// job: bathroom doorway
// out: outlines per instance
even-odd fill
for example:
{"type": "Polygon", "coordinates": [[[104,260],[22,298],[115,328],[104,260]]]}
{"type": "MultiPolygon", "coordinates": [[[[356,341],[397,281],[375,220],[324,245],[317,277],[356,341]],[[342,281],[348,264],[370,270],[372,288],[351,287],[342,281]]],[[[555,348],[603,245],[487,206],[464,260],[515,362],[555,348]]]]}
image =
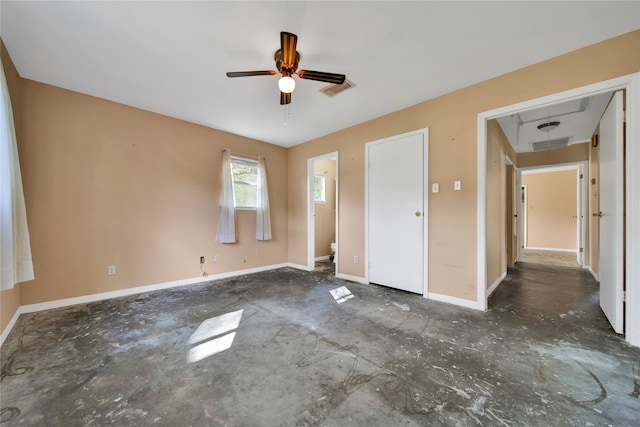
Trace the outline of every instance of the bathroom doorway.
{"type": "Polygon", "coordinates": [[[337,272],[338,252],[337,236],[338,192],[338,153],[335,152],[309,159],[308,164],[308,210],[309,214],[308,227],[308,266],[309,270],[320,269],[331,269],[337,272]]]}

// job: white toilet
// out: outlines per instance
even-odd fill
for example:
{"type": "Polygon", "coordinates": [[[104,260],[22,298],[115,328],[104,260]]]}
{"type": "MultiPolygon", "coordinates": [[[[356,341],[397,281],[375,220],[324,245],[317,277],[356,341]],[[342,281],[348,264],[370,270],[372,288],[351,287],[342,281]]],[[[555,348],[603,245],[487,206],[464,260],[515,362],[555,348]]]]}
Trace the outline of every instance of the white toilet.
{"type": "Polygon", "coordinates": [[[334,242],[333,241],[330,245],[331,253],[330,258],[334,263],[336,262],[335,258],[336,248],[336,243],[334,242]]]}

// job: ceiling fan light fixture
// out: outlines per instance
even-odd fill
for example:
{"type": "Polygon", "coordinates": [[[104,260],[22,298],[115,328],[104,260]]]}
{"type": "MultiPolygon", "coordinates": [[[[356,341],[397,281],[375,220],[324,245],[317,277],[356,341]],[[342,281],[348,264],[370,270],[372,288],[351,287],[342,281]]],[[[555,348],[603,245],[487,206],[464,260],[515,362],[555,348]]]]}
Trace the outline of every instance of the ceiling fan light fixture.
{"type": "Polygon", "coordinates": [[[537,126],[537,129],[543,132],[549,132],[556,129],[560,124],[560,122],[558,121],[551,121],[549,122],[543,123],[537,126]]]}
{"type": "Polygon", "coordinates": [[[278,84],[279,88],[282,93],[291,93],[294,91],[295,87],[295,81],[292,77],[288,76],[284,76],[279,79],[278,84]]]}

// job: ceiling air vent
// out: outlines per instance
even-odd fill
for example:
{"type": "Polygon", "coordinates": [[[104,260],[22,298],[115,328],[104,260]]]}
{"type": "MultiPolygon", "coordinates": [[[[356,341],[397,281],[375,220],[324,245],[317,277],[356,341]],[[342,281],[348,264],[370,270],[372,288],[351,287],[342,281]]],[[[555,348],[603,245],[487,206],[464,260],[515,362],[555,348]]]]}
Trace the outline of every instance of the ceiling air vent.
{"type": "Polygon", "coordinates": [[[566,147],[568,146],[570,141],[570,137],[561,138],[530,143],[531,148],[533,152],[559,148],[566,147]]]}
{"type": "Polygon", "coordinates": [[[321,89],[319,91],[329,97],[333,97],[339,93],[356,86],[354,83],[347,79],[341,84],[331,84],[321,89]]]}

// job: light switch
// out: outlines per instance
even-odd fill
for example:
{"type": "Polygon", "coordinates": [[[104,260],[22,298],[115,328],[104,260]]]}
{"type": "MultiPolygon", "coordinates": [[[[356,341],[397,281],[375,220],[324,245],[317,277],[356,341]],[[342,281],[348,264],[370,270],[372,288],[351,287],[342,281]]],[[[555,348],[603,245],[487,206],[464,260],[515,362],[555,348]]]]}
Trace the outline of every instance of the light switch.
{"type": "Polygon", "coordinates": [[[432,193],[438,193],[439,191],[439,183],[433,183],[432,186],[432,193]]]}
{"type": "Polygon", "coordinates": [[[459,191],[457,190],[461,190],[461,181],[454,181],[454,190],[459,191]]]}

